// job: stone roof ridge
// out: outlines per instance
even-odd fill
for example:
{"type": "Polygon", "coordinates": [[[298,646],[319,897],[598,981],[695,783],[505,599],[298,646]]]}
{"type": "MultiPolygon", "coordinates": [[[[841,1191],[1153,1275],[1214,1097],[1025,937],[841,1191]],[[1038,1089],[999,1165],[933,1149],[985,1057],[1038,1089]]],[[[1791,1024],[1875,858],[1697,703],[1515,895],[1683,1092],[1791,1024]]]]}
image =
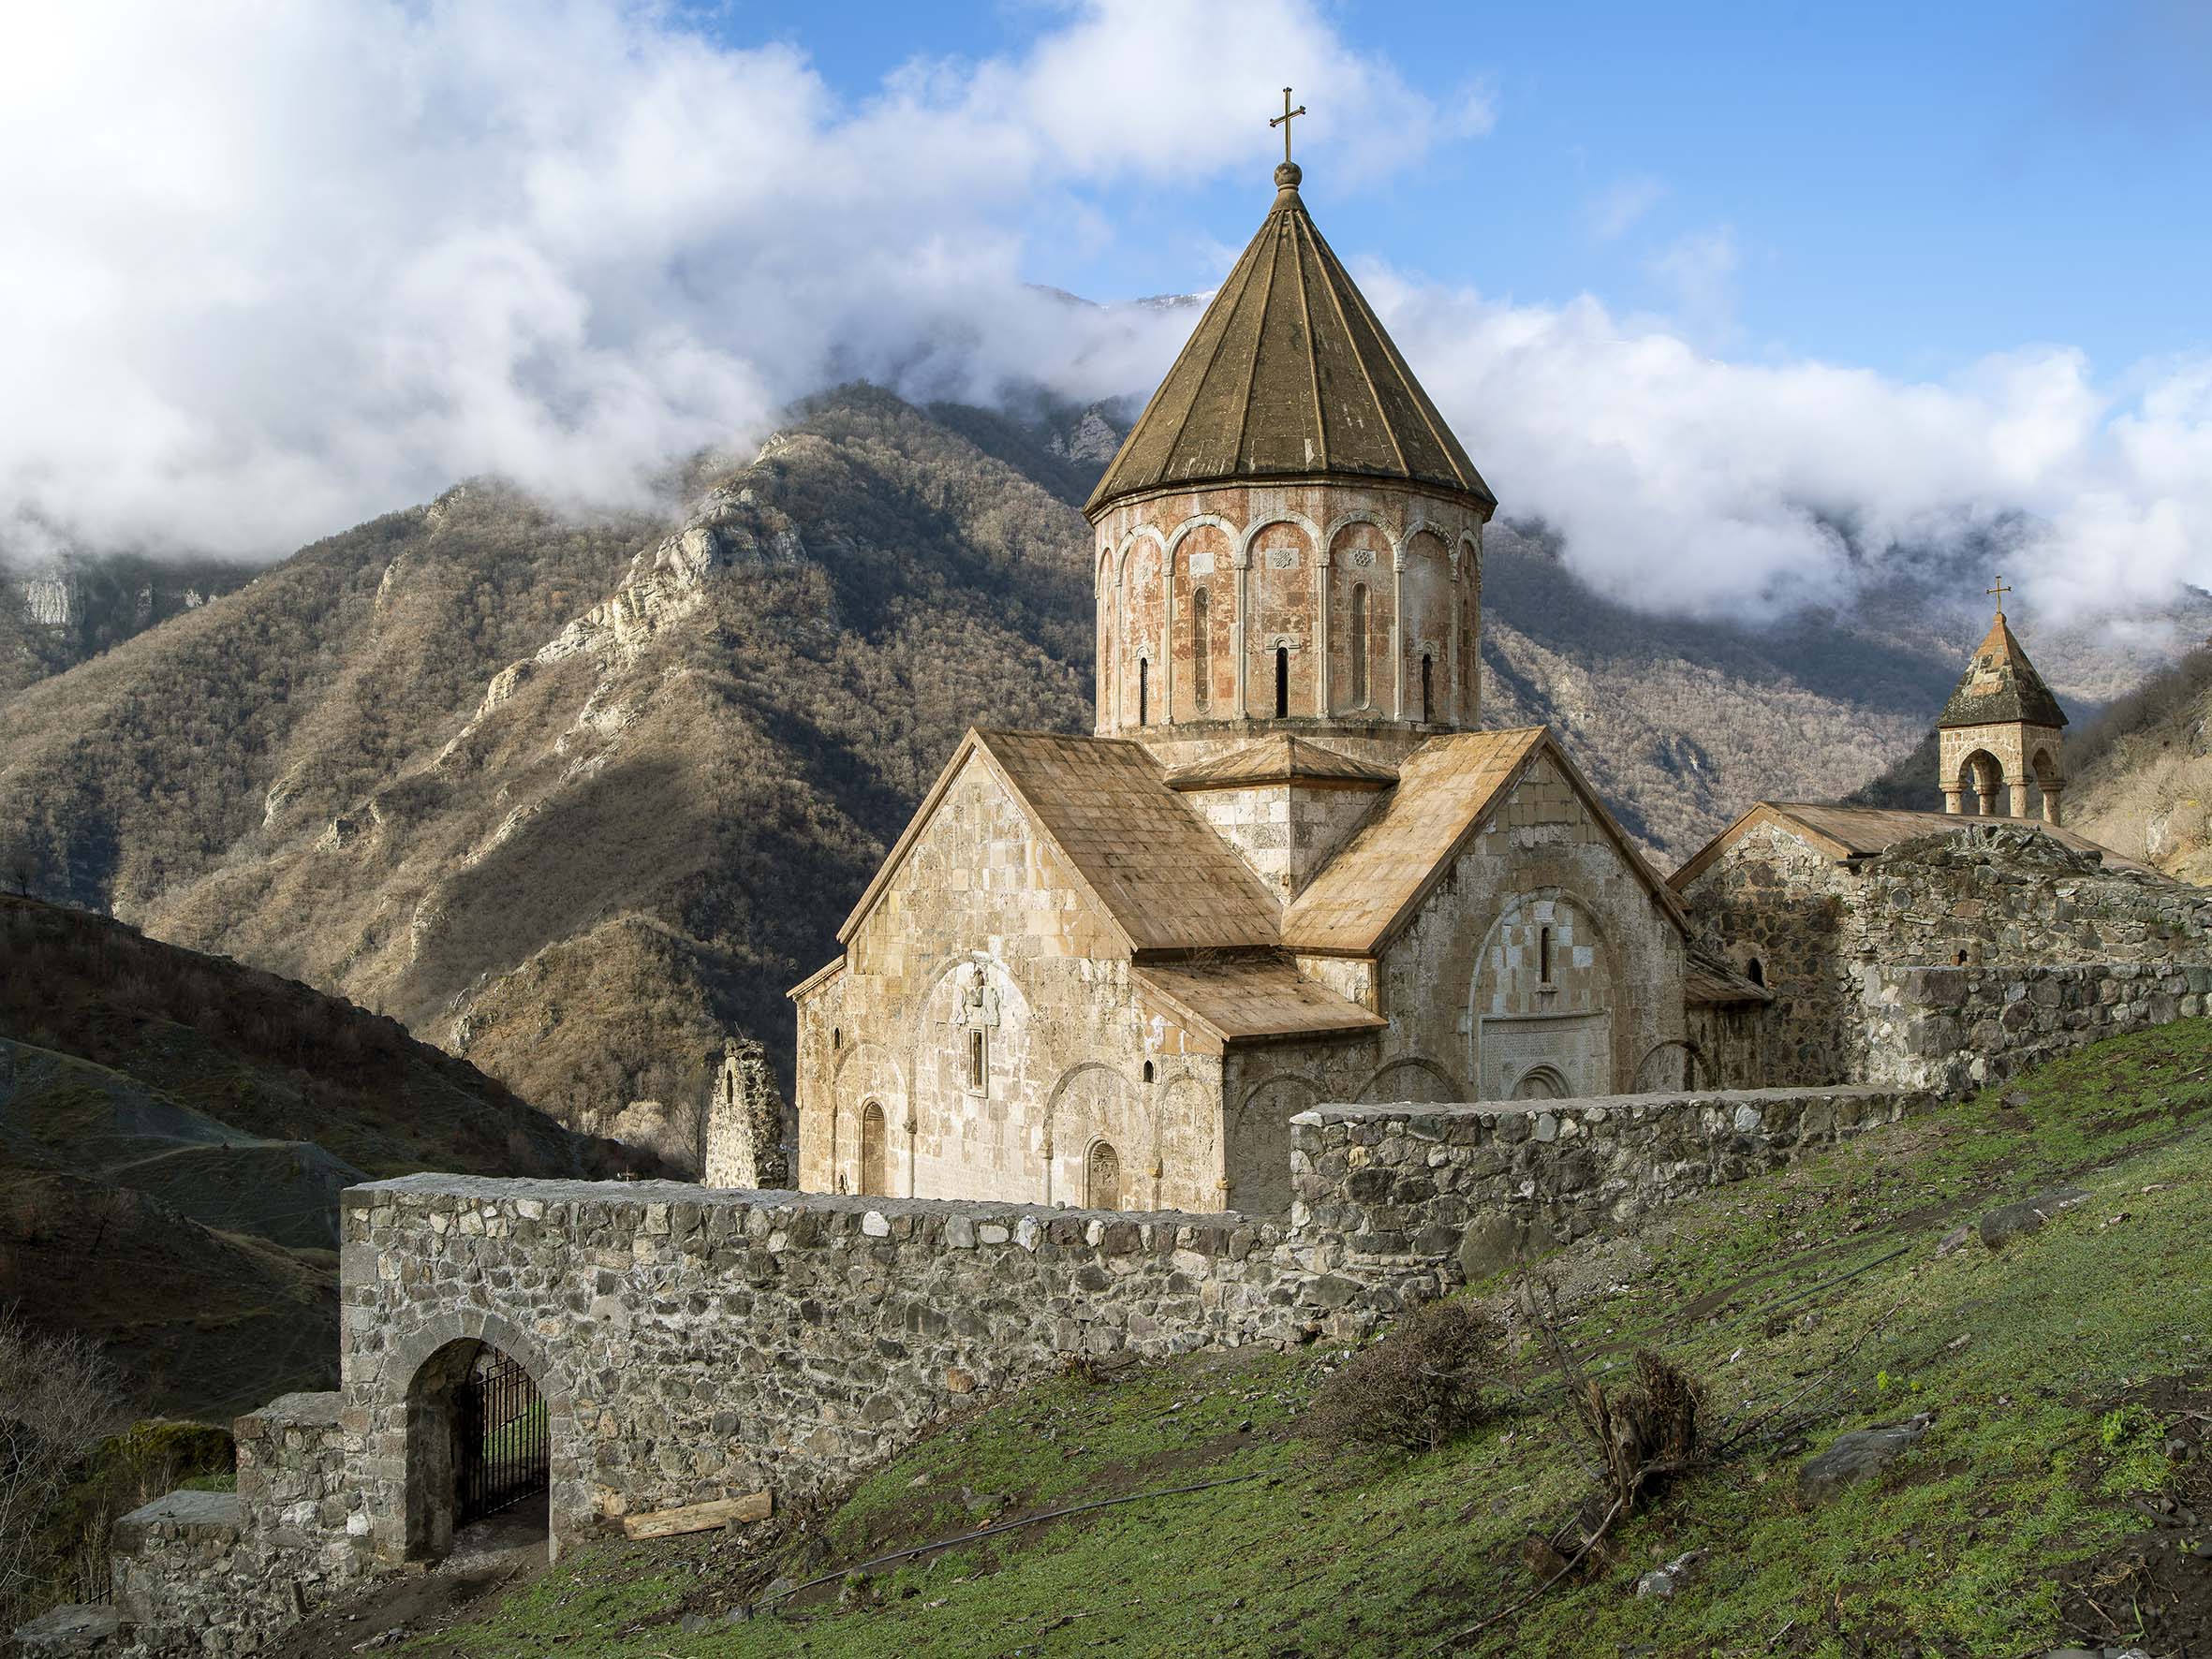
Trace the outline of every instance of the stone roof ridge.
{"type": "Polygon", "coordinates": [[[2066,713],[2030,662],[2000,609],[1975,652],[1967,670],[1938,719],[1939,728],[2016,721],[2057,728],[2068,724],[2066,713]]]}
{"type": "Polygon", "coordinates": [[[1084,509],[1094,515],[1117,499],[1164,488],[1248,480],[1316,479],[1335,477],[1411,483],[1493,507],[1497,500],[1345,268],[1312,221],[1292,178],[1283,184],[1263,223],[1202,316],[1186,345],[1098,484],[1084,509]]]}
{"type": "Polygon", "coordinates": [[[1735,843],[1762,825],[1779,828],[1836,862],[1857,866],[1911,844],[1947,847],[1946,857],[1982,859],[2014,848],[2038,854],[2029,838],[2064,847],[2073,855],[2101,860],[2104,872],[2163,881],[2175,879],[2068,828],[2030,819],[1987,818],[1931,811],[1832,803],[1761,800],[1752,805],[1697,851],[1668,880],[1677,893],[1684,891],[1735,843]]]}
{"type": "Polygon", "coordinates": [[[1253,740],[1225,754],[1180,767],[1167,775],[1169,787],[1183,790],[1227,785],[1245,785],[1313,780],[1387,786],[1398,781],[1395,768],[1357,759],[1292,734],[1277,733],[1253,740]]]}

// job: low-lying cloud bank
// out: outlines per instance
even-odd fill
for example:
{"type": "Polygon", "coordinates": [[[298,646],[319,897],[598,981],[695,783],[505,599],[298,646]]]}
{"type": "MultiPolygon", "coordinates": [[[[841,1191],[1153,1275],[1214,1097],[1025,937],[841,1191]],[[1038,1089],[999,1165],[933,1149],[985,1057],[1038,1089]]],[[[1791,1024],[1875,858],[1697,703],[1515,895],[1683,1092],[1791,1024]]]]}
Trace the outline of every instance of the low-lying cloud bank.
{"type": "MultiPolygon", "coordinates": [[[[1076,307],[1023,284],[1024,248],[1041,237],[1107,237],[1085,190],[1134,180],[1168,188],[1266,167],[1253,117],[1290,78],[1315,107],[1311,138],[1349,177],[1379,177],[1487,123],[1481,95],[1424,98],[1389,64],[1354,49],[1307,0],[1200,6],[1112,0],[1072,5],[1016,58],[909,64],[865,104],[842,104],[790,48],[732,49],[619,0],[569,0],[554,6],[58,7],[19,24],[0,70],[0,148],[17,160],[0,184],[0,543],[31,553],[53,541],[268,556],[481,471],[575,500],[634,499],[668,457],[758,433],[784,403],[834,376],[869,375],[916,394],[987,400],[1007,384],[1038,381],[1078,401],[1141,390],[1156,381],[1193,320],[1190,312],[1076,307]],[[1143,86],[1143,117],[1100,88],[1143,86]]],[[[2007,525],[2024,584],[2047,604],[2149,603],[2212,566],[2212,357],[2100,379],[2077,352],[2024,350],[1939,384],[1906,384],[1839,365],[1727,362],[1691,346],[1691,322],[1623,318],[1590,299],[1557,307],[1503,305],[1427,274],[1363,268],[1372,297],[1502,496],[1565,533],[1569,559],[1603,587],[1643,604],[1742,612],[1842,595],[1894,540],[1927,544],[2007,525]]]]}

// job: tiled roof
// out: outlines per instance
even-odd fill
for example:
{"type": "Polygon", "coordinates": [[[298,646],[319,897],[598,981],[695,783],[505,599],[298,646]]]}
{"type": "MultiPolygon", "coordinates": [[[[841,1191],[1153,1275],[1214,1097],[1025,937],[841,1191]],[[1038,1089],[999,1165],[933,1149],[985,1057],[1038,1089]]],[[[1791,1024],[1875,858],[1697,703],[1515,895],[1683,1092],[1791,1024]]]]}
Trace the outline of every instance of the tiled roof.
{"type": "Polygon", "coordinates": [[[1318,232],[1296,189],[1297,169],[1278,169],[1278,194],[1264,222],[1203,314],[1187,345],[1100,480],[1084,510],[1095,515],[1113,500],[1157,488],[1226,481],[1343,477],[1411,482],[1493,507],[1496,499],[1334,252],[1318,232]]]}
{"type": "Polygon", "coordinates": [[[2131,859],[2073,830],[2037,820],[1972,816],[1944,813],[1815,803],[1762,801],[1725,829],[1670,877],[1670,885],[1678,892],[1687,888],[1744,834],[1762,824],[1778,824],[1833,860],[1841,861],[1874,856],[1909,840],[1961,830],[2007,828],[2042,833],[2076,852],[2100,855],[2106,868],[2158,874],[2151,867],[2131,859]]]}
{"type": "Polygon", "coordinates": [[[1273,947],[1277,941],[1280,911],[1266,888],[1231,848],[1168,788],[1162,770],[1143,745],[1128,741],[971,728],[838,935],[848,940],[931,817],[952,780],[973,754],[981,756],[1006,785],[1038,831],[1059,850],[1134,951],[1273,947]]]}
{"type": "Polygon", "coordinates": [[[1938,718],[1939,728],[2014,721],[2053,727],[2064,727],[2068,720],[2056,698],[2039,676],[2000,610],[1975,653],[1969,669],[1938,718]]]}
{"type": "Polygon", "coordinates": [[[1133,973],[1141,993],[1180,1022],[1225,1044],[1290,1036],[1320,1036],[1379,1029],[1388,1024],[1385,1019],[1302,975],[1289,958],[1277,952],[1260,956],[1145,963],[1133,973]]]}
{"type": "Polygon", "coordinates": [[[1541,750],[1549,756],[1595,820],[1608,831],[1619,852],[1680,926],[1684,925],[1678,903],[1617,829],[1601,802],[1543,727],[1446,735],[1427,740],[1400,765],[1398,785],[1306,888],[1293,899],[1283,916],[1283,944],[1295,951],[1369,953],[1408,920],[1433,886],[1541,750]]]}
{"type": "Polygon", "coordinates": [[[1242,745],[1210,760],[1186,766],[1167,775],[1168,785],[1178,790],[1247,786],[1293,782],[1385,786],[1396,781],[1397,771],[1387,767],[1360,761],[1303,739],[1284,734],[1274,734],[1242,745]]]}

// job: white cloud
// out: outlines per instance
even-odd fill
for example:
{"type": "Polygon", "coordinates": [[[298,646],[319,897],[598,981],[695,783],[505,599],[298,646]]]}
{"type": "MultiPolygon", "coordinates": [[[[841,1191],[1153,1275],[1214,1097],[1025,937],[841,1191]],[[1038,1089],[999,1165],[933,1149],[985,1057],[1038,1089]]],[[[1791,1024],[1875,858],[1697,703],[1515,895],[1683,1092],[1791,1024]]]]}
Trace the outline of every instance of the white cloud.
{"type": "Polygon", "coordinates": [[[178,546],[269,554],[485,470],[561,493],[617,498],[671,454],[741,436],[828,374],[903,374],[919,390],[981,397],[1017,370],[1094,396],[1143,385],[1174,347],[1149,320],[1070,310],[1021,284],[1025,231],[1097,237],[1095,211],[1069,193],[1132,179],[1172,187],[1246,168],[1262,201],[1272,139],[1262,119],[1289,77],[1315,112],[1303,123],[1350,176],[1398,168],[1467,123],[1339,37],[1307,0],[1206,4],[1104,0],[1070,7],[1020,56],[910,65],[860,106],[842,106],[801,55],[780,45],[736,51],[671,25],[664,7],[601,0],[530,5],[366,4],[269,7],[240,1],[101,0],[15,19],[0,66],[0,538],[23,544],[32,519],[95,545],[178,546]]]}
{"type": "MultiPolygon", "coordinates": [[[[1149,389],[1192,322],[1191,313],[1072,307],[1022,282],[1035,239],[1143,234],[1099,219],[1099,188],[1251,176],[1256,217],[1276,140],[1261,121],[1289,80],[1312,110],[1300,131],[1346,177],[1380,176],[1495,116],[1480,82],[1432,98],[1340,37],[1311,0],[1094,0],[1067,6],[1019,56],[910,64],[868,100],[843,104],[792,49],[730,50],[618,0],[279,7],[110,0],[17,19],[0,79],[0,540],[29,546],[34,523],[97,547],[174,547],[269,555],[487,470],[559,495],[622,498],[672,454],[745,438],[829,375],[870,374],[920,395],[985,398],[1018,375],[1083,398],[1149,389]]],[[[1924,384],[1819,361],[1727,361],[1737,244],[1722,230],[1676,243],[1659,257],[1677,307],[1666,320],[1626,317],[1594,301],[1512,307],[1441,282],[1375,270],[1370,293],[1507,505],[1561,528],[1575,564],[1627,598],[1738,615],[1843,594],[1892,540],[1940,542],[2031,514],[2023,583],[2036,598],[2153,601],[2179,580],[2212,581],[2212,360],[2147,366],[2114,384],[2064,348],[2026,349],[1924,384]]]]}
{"type": "Polygon", "coordinates": [[[2212,585],[2212,358],[2159,366],[2125,390],[2097,384],[2082,353],[2054,346],[1992,357],[1946,380],[1913,383],[1814,360],[1735,363],[1698,351],[1672,326],[1625,319],[1587,298],[1558,307],[1497,304],[1468,289],[1419,282],[1385,269],[1364,267],[1363,281],[1411,361],[1513,515],[1541,516],[1565,535],[1570,561],[1613,595],[1645,605],[1755,619],[1798,604],[1840,602],[1894,551],[1957,546],[1969,533],[1993,531],[2013,541],[2025,597],[2072,612],[2159,605],[2183,581],[2212,585]]]}

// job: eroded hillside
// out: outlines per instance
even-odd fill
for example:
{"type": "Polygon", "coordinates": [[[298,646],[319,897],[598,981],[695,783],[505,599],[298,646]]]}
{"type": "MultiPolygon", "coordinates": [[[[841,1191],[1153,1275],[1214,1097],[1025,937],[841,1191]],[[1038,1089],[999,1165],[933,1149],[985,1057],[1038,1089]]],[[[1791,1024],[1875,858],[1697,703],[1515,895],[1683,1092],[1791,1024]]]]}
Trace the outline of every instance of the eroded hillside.
{"type": "Polygon", "coordinates": [[[223,1417],[288,1389],[328,1386],[336,1372],[335,1264],[337,1194],[344,1185],[427,1168],[598,1179],[654,1167],[626,1148],[576,1136],[463,1061],[414,1038],[393,1021],[274,976],[145,938],[112,920],[12,897],[0,898],[0,1299],[37,1324],[83,1332],[110,1352],[141,1408],[223,1417]]]}
{"type": "MultiPolygon", "coordinates": [[[[684,513],[568,520],[483,481],[317,544],[232,593],[7,698],[0,757],[0,857],[36,889],[124,916],[159,935],[268,966],[389,1013],[574,1124],[622,1127],[685,1155],[725,1035],[760,1039],[788,1080],[792,1020],[782,991],[834,953],[833,931],[966,724],[1083,730],[1089,722],[1092,606],[1080,502],[1104,452],[1099,411],[922,409],[860,387],[815,400],[749,461],[700,461],[683,477],[684,513]]],[[[1540,533],[1494,525],[1485,578],[1485,723],[1551,722],[1648,850],[1672,862],[1758,796],[1835,797],[1910,744],[1948,689],[1966,644],[1893,594],[1858,620],[1819,615],[1767,630],[1653,617],[1599,598],[1569,573],[1540,533]]]]}

